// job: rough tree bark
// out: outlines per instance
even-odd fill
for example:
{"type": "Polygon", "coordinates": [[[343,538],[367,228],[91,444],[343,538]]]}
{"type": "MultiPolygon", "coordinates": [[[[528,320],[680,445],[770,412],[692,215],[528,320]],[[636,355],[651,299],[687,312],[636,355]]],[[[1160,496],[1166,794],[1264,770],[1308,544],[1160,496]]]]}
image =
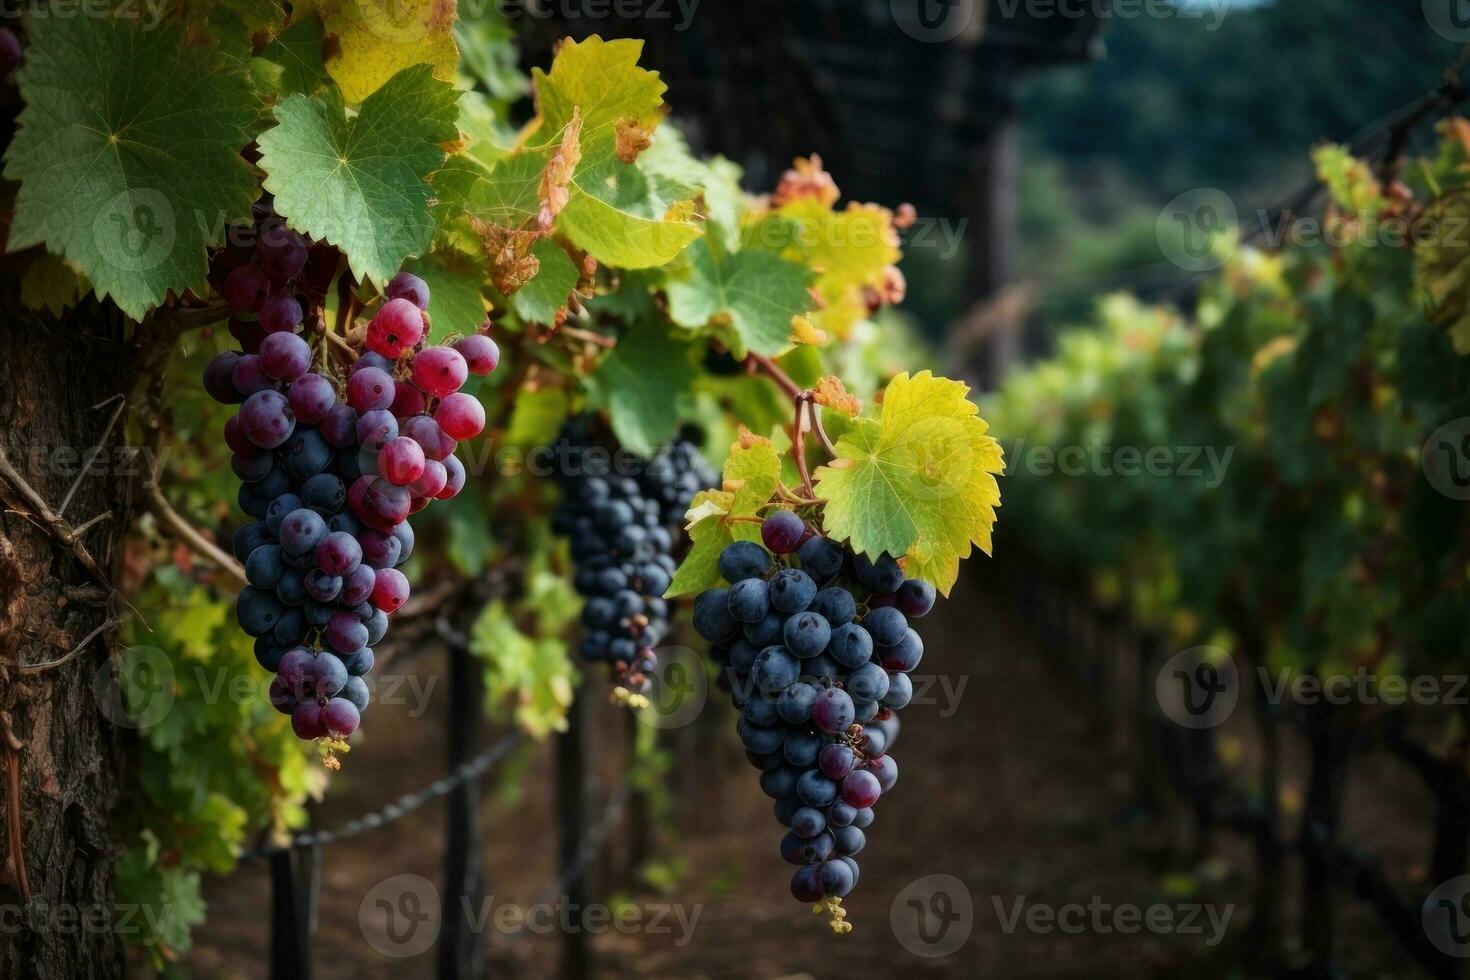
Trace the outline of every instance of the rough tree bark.
{"type": "Polygon", "coordinates": [[[21,308],[15,279],[0,278],[0,444],[4,460],[36,496],[32,497],[8,472],[0,472],[0,814],[0,858],[19,854],[24,875],[6,859],[0,866],[0,977],[70,980],[121,976],[124,967],[122,947],[112,929],[114,845],[109,818],[119,796],[127,742],[101,708],[95,686],[100,671],[107,678],[118,631],[110,588],[130,514],[130,478],[120,470],[125,424],[116,424],[59,516],[74,528],[110,511],[70,544],[45,519],[35,498],[57,513],[89,455],[98,447],[121,396],[133,389],[137,360],[119,313],[91,302],[58,321],[21,308]],[[21,666],[62,660],[99,627],[105,627],[77,655],[52,669],[26,671],[21,666]],[[96,571],[89,571],[82,550],[95,560],[96,571]],[[20,792],[12,793],[12,765],[20,792]],[[21,834],[12,831],[18,813],[21,834]]]}

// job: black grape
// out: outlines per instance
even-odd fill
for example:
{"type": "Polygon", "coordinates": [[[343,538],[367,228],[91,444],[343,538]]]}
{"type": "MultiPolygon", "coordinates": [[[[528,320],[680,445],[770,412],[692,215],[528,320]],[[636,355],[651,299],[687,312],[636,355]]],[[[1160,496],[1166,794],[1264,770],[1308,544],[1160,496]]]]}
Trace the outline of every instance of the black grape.
{"type": "Polygon", "coordinates": [[[914,689],[907,673],[919,662],[924,646],[909,622],[930,612],[936,592],[928,582],[905,578],[901,565],[887,554],[873,561],[811,530],[791,511],[777,511],[762,524],[760,542],[741,540],[726,547],[717,562],[726,584],[705,591],[694,602],[694,624],[721,670],[720,683],[741,711],[736,730],[752,764],[761,770],[760,788],[775,800],[777,821],[789,828],[778,849],[782,858],[799,866],[790,886],[798,900],[819,903],[831,913],[834,931],[849,931],[840,900],[856,886],[860,872],[855,857],[868,843],[864,829],[873,824],[873,804],[897,783],[898,765],[887,753],[898,735],[896,711],[910,701],[914,689]]]}

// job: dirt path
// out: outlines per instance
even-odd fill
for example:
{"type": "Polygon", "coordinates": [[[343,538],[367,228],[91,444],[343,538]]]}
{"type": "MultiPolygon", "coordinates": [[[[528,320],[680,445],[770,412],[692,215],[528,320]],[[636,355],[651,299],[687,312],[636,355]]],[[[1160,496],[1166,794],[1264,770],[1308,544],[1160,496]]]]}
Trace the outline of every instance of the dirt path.
{"type": "MultiPolygon", "coordinates": [[[[1201,972],[1212,927],[1202,914],[1195,923],[1204,934],[1121,934],[1130,913],[1158,900],[1158,878],[1130,853],[1112,818],[1120,810],[1114,774],[1094,750],[1082,710],[1088,691],[1061,676],[1009,610],[971,583],[922,624],[928,650],[920,670],[933,677],[929,701],[906,709],[895,750],[902,774],[896,789],[881,801],[861,861],[862,881],[847,903],[854,932],[837,938],[787,892],[790,868],[777,857],[778,826],[733,740],[713,753],[673,849],[683,877],[667,896],[641,895],[630,898],[646,928],[602,933],[593,940],[598,976],[760,977],[891,975],[1078,978],[1174,976],[1201,972]],[[931,945],[917,935],[919,909],[958,912],[970,905],[970,923],[925,919],[931,945]]],[[[443,811],[437,804],[398,824],[326,851],[314,965],[318,978],[433,976],[433,952],[403,959],[379,955],[365,940],[358,913],[373,888],[394,875],[419,874],[438,882],[443,811]]],[[[427,782],[442,766],[437,715],[445,699],[435,691],[423,718],[410,718],[409,706],[378,706],[365,740],[316,816],[327,827],[427,782]]],[[[550,750],[543,747],[527,753],[523,798],[488,802],[484,821],[488,876],[497,905],[526,906],[553,877],[550,750]]],[[[263,866],[207,884],[211,915],[187,961],[199,976],[264,977],[269,890],[263,866]]],[[[559,940],[557,932],[490,927],[491,974],[554,976],[559,940]]],[[[593,752],[610,772],[617,769],[616,753],[596,739],[593,752]]],[[[437,659],[426,656],[415,668],[422,680],[436,675],[437,659]]]]}

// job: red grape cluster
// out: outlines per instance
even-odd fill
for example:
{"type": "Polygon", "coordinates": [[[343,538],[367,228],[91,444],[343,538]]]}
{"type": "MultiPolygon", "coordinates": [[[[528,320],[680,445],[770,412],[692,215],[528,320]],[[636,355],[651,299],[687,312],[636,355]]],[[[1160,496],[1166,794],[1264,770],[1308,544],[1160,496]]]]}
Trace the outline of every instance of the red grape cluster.
{"type": "Polygon", "coordinates": [[[236,531],[233,547],[249,581],[236,603],[240,626],[253,637],[259,665],[276,673],[269,692],[272,704],[292,718],[293,730],[303,739],[330,739],[329,751],[357,729],[370,695],[363,676],[373,667],[373,646],[385,636],[389,618],[409,597],[409,582],[398,568],[409,558],[415,539],[406,519],[435,499],[450,499],[462,489],[467,474],[453,450],[485,427],[484,409],[476,398],[459,390],[469,376],[489,374],[499,363],[496,344],[482,333],[462,337],[449,346],[426,346],[428,290],[422,279],[405,273],[395,277],[365,333],[365,350],[340,378],[333,372],[324,342],[314,351],[304,324],[302,298],[310,302],[311,251],[299,235],[282,228],[281,234],[260,237],[251,262],[237,265],[224,277],[222,290],[235,315],[230,330],[244,349],[220,354],[205,368],[204,387],[215,400],[242,407],[224,426],[233,471],[241,480],[239,507],[254,520],[236,531]]]}

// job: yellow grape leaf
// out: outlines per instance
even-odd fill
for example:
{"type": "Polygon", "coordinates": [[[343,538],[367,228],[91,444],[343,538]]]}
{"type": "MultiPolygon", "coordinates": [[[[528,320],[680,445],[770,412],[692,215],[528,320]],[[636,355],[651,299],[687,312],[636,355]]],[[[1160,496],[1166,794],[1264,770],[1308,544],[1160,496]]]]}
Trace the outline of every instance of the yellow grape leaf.
{"type": "MultiPolygon", "coordinates": [[[[584,145],[615,148],[619,130],[637,127],[650,135],[662,117],[663,96],[667,88],[657,73],[637,66],[644,42],[633,39],[604,40],[595,35],[583,41],[568,40],[558,49],[549,73],[536,69],[533,73],[541,130],[547,138],[555,138],[571,121],[575,112],[581,111],[584,145]]],[[[599,160],[608,155],[606,151],[593,154],[599,160]]]]}
{"type": "Polygon", "coordinates": [[[452,83],[456,77],[458,51],[453,32],[456,10],[456,0],[323,0],[317,5],[329,35],[335,35],[335,52],[326,62],[327,71],[340,87],[346,103],[360,103],[401,70],[419,64],[430,64],[436,77],[452,83]]]}
{"type": "Polygon", "coordinates": [[[747,521],[731,521],[732,518],[755,516],[760,508],[770,500],[779,482],[781,463],[775,448],[768,440],[751,438],[742,432],[742,439],[733,448],[723,470],[724,487],[720,490],[708,490],[695,495],[686,516],[692,546],[665,594],[670,598],[704,591],[722,581],[717,566],[718,556],[727,545],[738,539],[753,540],[759,537],[759,524],[747,521]]]}
{"type": "Polygon", "coordinates": [[[862,406],[861,400],[847,391],[841,380],[834,376],[828,375],[819,379],[812,389],[813,400],[817,404],[841,413],[849,417],[858,416],[862,406]]]}
{"type": "Polygon", "coordinates": [[[844,339],[856,323],[869,315],[865,290],[885,291],[890,269],[901,257],[891,212],[882,207],[852,203],[838,211],[818,196],[799,196],[760,218],[746,232],[747,247],[766,249],[807,267],[817,274],[812,288],[822,307],[809,315],[815,328],[844,339]]]}
{"type": "Polygon", "coordinates": [[[1380,212],[1386,203],[1380,183],[1369,164],[1355,157],[1346,147],[1329,143],[1316,147],[1311,154],[1319,180],[1325,183],[1337,205],[1351,214],[1371,217],[1380,212]]]}
{"type": "Polygon", "coordinates": [[[825,501],[824,525],[831,537],[848,540],[855,550],[874,557],[886,553],[907,558],[906,574],[929,580],[946,596],[957,578],[959,561],[976,545],[989,554],[996,507],[1001,503],[996,476],[1004,471],[1002,449],[981,419],[964,383],[935,376],[927,371],[911,376],[902,373],[891,381],[884,393],[879,417],[858,419],[837,439],[837,459],[815,472],[817,496],[825,501]]]}
{"type": "MultiPolygon", "coordinates": [[[[1430,300],[1430,318],[1448,330],[1456,353],[1461,355],[1470,354],[1470,301],[1470,259],[1463,248],[1447,244],[1441,235],[1413,249],[1416,284],[1430,300]]],[[[1435,200],[1425,211],[1426,226],[1442,228],[1464,227],[1470,221],[1470,188],[1461,187],[1452,190],[1435,200]]]]}

